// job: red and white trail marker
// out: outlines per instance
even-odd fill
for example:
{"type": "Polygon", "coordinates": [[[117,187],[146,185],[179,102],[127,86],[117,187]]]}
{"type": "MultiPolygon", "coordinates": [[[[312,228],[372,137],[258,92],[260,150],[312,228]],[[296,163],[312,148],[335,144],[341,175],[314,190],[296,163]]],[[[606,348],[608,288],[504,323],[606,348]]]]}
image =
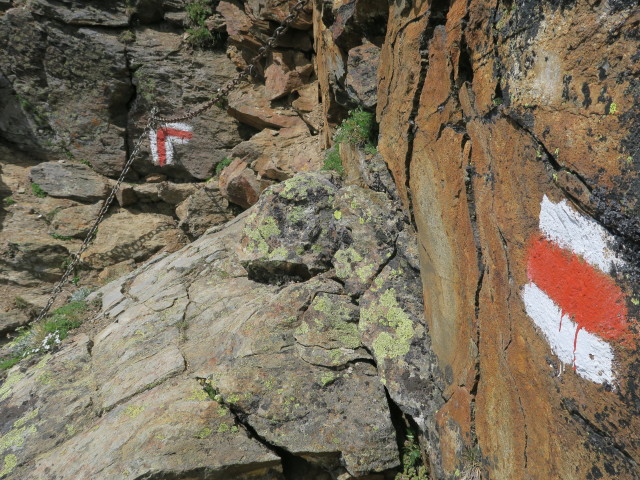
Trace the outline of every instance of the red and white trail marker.
{"type": "Polygon", "coordinates": [[[556,203],[551,202],[545,195],[542,200],[539,226],[541,233],[531,240],[528,251],[527,274],[530,282],[523,288],[523,298],[527,313],[542,332],[553,351],[563,363],[570,364],[580,376],[597,383],[614,383],[614,353],[610,343],[621,340],[627,333],[627,309],[624,293],[610,275],[613,268],[624,266],[623,262],[610,248],[613,238],[605,229],[593,220],[582,215],[568,205],[566,200],[556,203]]]}
{"type": "Polygon", "coordinates": [[[174,144],[186,144],[192,139],[193,135],[191,126],[183,123],[170,123],[165,124],[150,132],[150,146],[153,159],[153,163],[161,166],[173,164],[174,152],[174,144]]]}

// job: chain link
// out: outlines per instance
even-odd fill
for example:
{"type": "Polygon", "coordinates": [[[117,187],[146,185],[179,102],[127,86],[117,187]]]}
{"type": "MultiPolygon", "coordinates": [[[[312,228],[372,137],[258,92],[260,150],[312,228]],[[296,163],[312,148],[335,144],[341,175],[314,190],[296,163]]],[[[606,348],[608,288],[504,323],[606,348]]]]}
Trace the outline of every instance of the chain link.
{"type": "Polygon", "coordinates": [[[231,90],[235,89],[242,81],[253,75],[257,64],[269,54],[276,45],[280,37],[285,34],[304,9],[309,0],[299,0],[291,10],[289,14],[274,31],[273,35],[266,40],[264,45],[258,49],[258,54],[251,59],[250,64],[241,71],[235,78],[231,80],[223,87],[218,90],[213,98],[204,104],[192,111],[180,116],[169,117],[153,116],[152,119],[158,123],[173,123],[188,120],[197,117],[217,104],[221,104],[231,90]]]}
{"type": "Polygon", "coordinates": [[[116,183],[111,190],[90,230],[78,251],[72,255],[72,259],[61,278],[55,286],[47,303],[34,322],[39,322],[46,316],[71,275],[80,261],[82,255],[87,249],[91,243],[101,222],[102,222],[133,162],[137,158],[145,138],[159,123],[172,123],[191,119],[200,115],[215,105],[222,102],[224,98],[244,80],[253,74],[257,63],[266,57],[275,46],[279,38],[284,35],[303,10],[309,0],[299,0],[291,10],[289,14],[274,31],[273,36],[267,39],[264,46],[260,47],[256,56],[251,59],[251,63],[223,87],[219,89],[213,99],[194,110],[181,116],[169,117],[157,116],[157,109],[153,108],[145,128],[139,137],[116,183]]]}
{"type": "Polygon", "coordinates": [[[99,212],[97,217],[79,249],[76,253],[72,255],[72,259],[61,278],[55,286],[47,303],[34,322],[38,322],[46,316],[62,289],[80,261],[82,255],[88,248],[99,226],[113,201],[133,162],[137,157],[146,137],[155,125],[153,118],[156,110],[152,110],[152,114],[146,126],[137,141],[116,183],[111,190],[108,197],[104,202],[99,212]]]}

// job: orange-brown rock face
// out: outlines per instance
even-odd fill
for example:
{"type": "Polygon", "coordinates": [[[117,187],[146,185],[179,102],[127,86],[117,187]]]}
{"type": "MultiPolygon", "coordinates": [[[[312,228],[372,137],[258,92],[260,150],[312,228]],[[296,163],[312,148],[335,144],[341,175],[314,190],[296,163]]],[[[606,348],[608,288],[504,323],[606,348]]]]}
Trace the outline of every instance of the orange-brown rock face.
{"type": "Polygon", "coordinates": [[[384,155],[419,232],[425,310],[434,349],[445,384],[444,403],[436,419],[439,454],[430,459],[436,479],[480,469],[491,479],[634,479],[640,476],[640,394],[636,378],[640,362],[638,330],[640,285],[640,181],[638,31],[640,15],[635,1],[549,1],[432,0],[391,2],[387,37],[382,48],[377,111],[381,134],[379,150],[384,155]]]}

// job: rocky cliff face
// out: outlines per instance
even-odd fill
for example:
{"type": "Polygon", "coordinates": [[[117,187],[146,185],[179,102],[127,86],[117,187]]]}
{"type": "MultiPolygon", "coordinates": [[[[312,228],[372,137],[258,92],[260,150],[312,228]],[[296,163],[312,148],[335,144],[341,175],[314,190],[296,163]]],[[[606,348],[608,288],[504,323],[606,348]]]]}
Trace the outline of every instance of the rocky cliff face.
{"type": "Polygon", "coordinates": [[[634,479],[640,476],[637,372],[640,260],[638,113],[639,10],[632,1],[429,0],[312,1],[252,80],[204,115],[173,127],[186,135],[161,156],[158,139],[143,143],[142,153],[53,315],[42,325],[29,325],[68,257],[77,248],[143,128],[145,117],[155,104],[167,115],[195,107],[245,67],[295,2],[226,0],[89,2],[0,0],[0,152],[2,205],[0,331],[9,336],[0,353],[4,370],[0,393],[0,477],[4,478],[437,479],[634,479]],[[298,173],[319,170],[324,162],[342,173],[298,173]]]}
{"type": "Polygon", "coordinates": [[[445,403],[438,415],[439,448],[444,475],[454,473],[463,450],[477,444],[490,478],[638,478],[639,449],[636,372],[638,345],[637,340],[640,189],[638,185],[638,13],[636,2],[490,2],[482,1],[395,2],[391,7],[389,26],[382,54],[377,110],[381,134],[379,146],[418,229],[426,316],[445,385],[445,403]]]}

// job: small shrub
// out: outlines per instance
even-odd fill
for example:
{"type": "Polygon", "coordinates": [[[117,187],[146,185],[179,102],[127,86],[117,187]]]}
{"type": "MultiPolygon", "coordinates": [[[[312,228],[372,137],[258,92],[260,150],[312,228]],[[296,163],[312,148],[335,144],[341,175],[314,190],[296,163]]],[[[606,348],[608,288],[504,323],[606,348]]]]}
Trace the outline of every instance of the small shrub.
{"type": "Polygon", "coordinates": [[[416,434],[410,430],[407,432],[401,455],[403,468],[403,472],[396,475],[395,480],[429,480],[428,470],[426,466],[422,465],[422,455],[416,434]]]}
{"type": "Polygon", "coordinates": [[[16,203],[16,201],[11,197],[7,197],[3,199],[3,202],[6,206],[10,206],[16,203]]]}
{"type": "Polygon", "coordinates": [[[337,145],[326,151],[324,162],[322,170],[333,170],[342,175],[344,174],[344,170],[339,152],[338,146],[337,145]]]}
{"type": "Polygon", "coordinates": [[[347,143],[356,146],[362,146],[371,142],[375,124],[374,118],[373,114],[360,109],[350,111],[348,118],[343,121],[337,131],[334,139],[336,143],[347,143]]]}
{"type": "Polygon", "coordinates": [[[193,26],[203,26],[207,18],[212,15],[213,11],[212,9],[212,5],[210,0],[194,0],[186,5],[186,10],[189,24],[193,26]]]}
{"type": "Polygon", "coordinates": [[[196,48],[203,48],[210,45],[214,45],[214,37],[208,29],[203,26],[187,29],[188,36],[186,41],[192,46],[196,48]]]}
{"type": "Polygon", "coordinates": [[[230,165],[232,163],[232,159],[233,158],[225,157],[216,165],[215,172],[215,176],[219,176],[223,169],[230,165]]]}
{"type": "Polygon", "coordinates": [[[45,198],[47,195],[45,191],[36,183],[32,183],[31,186],[32,193],[37,197],[40,198],[45,198]]]}

